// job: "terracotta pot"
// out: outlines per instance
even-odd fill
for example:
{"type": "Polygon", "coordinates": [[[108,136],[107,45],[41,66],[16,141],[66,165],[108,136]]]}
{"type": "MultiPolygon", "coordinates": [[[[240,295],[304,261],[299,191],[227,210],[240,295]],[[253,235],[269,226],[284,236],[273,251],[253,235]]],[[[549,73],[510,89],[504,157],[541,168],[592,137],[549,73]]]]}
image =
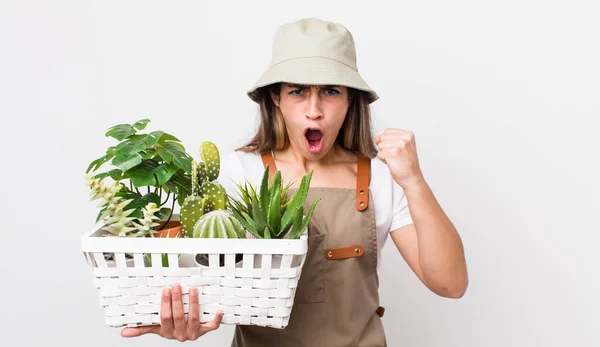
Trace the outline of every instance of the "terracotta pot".
{"type": "MultiPolygon", "coordinates": [[[[158,230],[154,233],[154,237],[159,237],[163,238],[167,237],[182,238],[183,236],[182,227],[180,221],[176,220],[170,220],[163,228],[163,229],[158,230]]],[[[161,222],[161,226],[163,222],[161,222]]]]}
{"type": "MultiPolygon", "coordinates": [[[[155,232],[153,237],[162,238],[183,238],[184,236],[181,224],[179,220],[170,220],[163,228],[155,232]]],[[[161,254],[163,268],[168,266],[168,261],[167,254],[161,254]]],[[[150,254],[145,254],[145,258],[147,266],[151,266],[152,263],[150,254]]],[[[164,221],[160,221],[161,225],[165,222],[164,221]]],[[[145,237],[152,237],[150,234],[145,237]]],[[[181,254],[179,254],[178,258],[181,258],[181,254]]]]}

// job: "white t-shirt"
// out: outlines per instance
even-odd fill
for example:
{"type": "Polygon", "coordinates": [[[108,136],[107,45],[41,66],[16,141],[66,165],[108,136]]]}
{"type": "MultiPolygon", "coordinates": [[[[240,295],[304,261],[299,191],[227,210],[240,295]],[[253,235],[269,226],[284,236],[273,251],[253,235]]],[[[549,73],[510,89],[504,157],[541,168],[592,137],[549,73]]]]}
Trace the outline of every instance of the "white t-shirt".
{"type": "MultiPolygon", "coordinates": [[[[388,236],[388,233],[406,225],[413,223],[403,189],[393,180],[386,164],[382,162],[378,157],[371,159],[371,178],[369,186],[373,201],[370,202],[374,209],[376,223],[378,268],[381,262],[381,251],[388,236]]],[[[221,158],[221,169],[218,180],[231,196],[236,189],[234,182],[242,184],[246,178],[254,187],[259,187],[264,171],[261,155],[251,152],[234,151],[221,158]]]]}

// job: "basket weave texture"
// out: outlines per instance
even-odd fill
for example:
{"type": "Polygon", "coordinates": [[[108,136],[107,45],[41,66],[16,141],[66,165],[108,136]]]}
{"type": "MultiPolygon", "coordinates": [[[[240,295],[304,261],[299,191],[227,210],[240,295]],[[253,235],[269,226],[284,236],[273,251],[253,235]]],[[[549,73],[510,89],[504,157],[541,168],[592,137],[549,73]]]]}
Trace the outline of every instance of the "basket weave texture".
{"type": "Polygon", "coordinates": [[[287,326],[294,302],[294,298],[308,249],[307,240],[308,230],[297,240],[160,238],[138,238],[104,237],[99,225],[81,238],[81,249],[91,269],[107,325],[112,327],[152,325],[160,324],[161,290],[176,283],[181,284],[185,316],[189,311],[189,288],[194,287],[198,288],[200,321],[205,322],[212,320],[219,309],[224,313],[222,324],[243,325],[255,325],[282,329],[287,326]],[[198,254],[208,254],[208,264],[203,265],[194,260],[198,254]],[[151,254],[151,264],[147,261],[146,254],[151,254]],[[163,254],[168,260],[168,264],[163,264],[163,254]],[[132,259],[127,259],[126,254],[132,255],[132,259]],[[115,260],[106,260],[108,255],[115,260]]]}

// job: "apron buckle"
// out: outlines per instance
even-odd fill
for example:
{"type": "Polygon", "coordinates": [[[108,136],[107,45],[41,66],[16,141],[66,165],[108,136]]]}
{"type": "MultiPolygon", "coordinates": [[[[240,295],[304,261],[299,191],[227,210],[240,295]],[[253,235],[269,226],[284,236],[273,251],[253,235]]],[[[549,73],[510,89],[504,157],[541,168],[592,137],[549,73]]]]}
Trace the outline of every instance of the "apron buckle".
{"type": "Polygon", "coordinates": [[[358,244],[354,246],[345,247],[341,248],[327,249],[325,252],[325,257],[331,260],[358,257],[362,256],[364,253],[364,248],[358,244]]]}

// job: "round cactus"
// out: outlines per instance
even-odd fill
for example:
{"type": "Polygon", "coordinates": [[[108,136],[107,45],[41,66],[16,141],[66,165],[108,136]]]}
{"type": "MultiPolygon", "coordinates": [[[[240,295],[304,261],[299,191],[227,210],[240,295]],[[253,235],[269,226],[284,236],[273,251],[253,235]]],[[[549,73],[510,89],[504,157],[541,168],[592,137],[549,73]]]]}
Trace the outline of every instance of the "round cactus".
{"type": "MultiPolygon", "coordinates": [[[[198,238],[245,238],[245,232],[242,226],[233,215],[231,212],[224,210],[215,210],[205,214],[199,218],[194,227],[193,237],[198,238]]],[[[207,254],[198,254],[194,257],[197,263],[203,266],[209,266],[209,258],[207,254]]],[[[220,254],[219,259],[219,266],[223,266],[225,262],[224,254],[220,254]]],[[[243,254],[236,254],[235,259],[236,263],[242,261],[243,257],[243,254]]]]}
{"type": "Polygon", "coordinates": [[[214,210],[201,216],[194,226],[193,233],[193,238],[245,238],[245,232],[242,226],[239,222],[233,215],[231,212],[224,210],[214,210]]]}

